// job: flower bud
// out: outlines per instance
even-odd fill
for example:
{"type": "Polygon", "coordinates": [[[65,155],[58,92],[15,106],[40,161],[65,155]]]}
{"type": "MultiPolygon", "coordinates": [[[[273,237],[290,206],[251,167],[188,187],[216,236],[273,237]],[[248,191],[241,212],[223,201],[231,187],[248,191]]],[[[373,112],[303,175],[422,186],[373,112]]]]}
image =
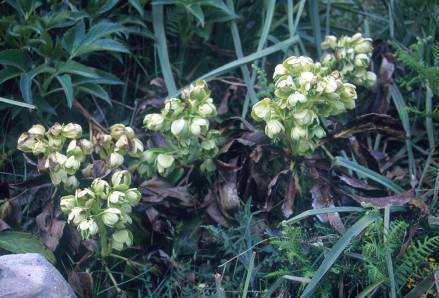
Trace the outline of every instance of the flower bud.
{"type": "Polygon", "coordinates": [[[82,133],[82,128],[80,125],[73,123],[69,123],[62,128],[62,133],[64,137],[71,139],[77,139],[81,137],[82,133]]]}
{"type": "Polygon", "coordinates": [[[76,201],[75,196],[71,195],[69,195],[61,197],[60,202],[60,207],[62,212],[66,213],[68,212],[76,206],[76,201]]]}
{"type": "Polygon", "coordinates": [[[287,70],[284,66],[283,64],[279,64],[277,65],[276,65],[273,76],[273,79],[277,79],[277,78],[286,74],[287,74],[287,70]]]}
{"type": "Polygon", "coordinates": [[[102,199],[106,198],[109,192],[110,188],[110,186],[108,182],[100,178],[96,178],[93,182],[92,181],[91,188],[95,195],[101,198],[102,199]]]}
{"type": "Polygon", "coordinates": [[[198,112],[200,116],[204,117],[208,117],[215,116],[216,114],[216,108],[214,104],[210,102],[205,102],[207,103],[201,104],[198,108],[198,112]]]}
{"type": "Polygon", "coordinates": [[[59,136],[55,137],[50,135],[48,137],[48,143],[49,147],[53,150],[60,150],[64,144],[65,140],[63,137],[59,136]]]}
{"type": "Polygon", "coordinates": [[[21,134],[17,142],[17,148],[21,151],[25,152],[26,153],[31,153],[36,143],[36,139],[28,133],[26,132],[25,132],[21,134]]]}
{"type": "Polygon", "coordinates": [[[306,109],[296,113],[293,115],[296,120],[302,125],[306,125],[311,123],[316,117],[315,113],[313,111],[306,109]]]}
{"type": "Polygon", "coordinates": [[[102,215],[102,220],[104,223],[106,225],[111,227],[115,225],[119,220],[120,214],[121,216],[121,212],[119,209],[115,208],[109,208],[105,209],[102,215]]]}
{"type": "Polygon", "coordinates": [[[76,141],[75,139],[70,141],[67,147],[66,152],[68,156],[82,157],[83,155],[82,149],[79,146],[77,140],[76,141]]]}
{"type": "Polygon", "coordinates": [[[291,131],[291,137],[293,140],[297,140],[306,136],[307,134],[306,129],[303,128],[299,126],[295,126],[291,131]]]}
{"type": "Polygon", "coordinates": [[[208,97],[210,92],[205,81],[200,81],[202,80],[195,82],[195,84],[194,84],[189,87],[189,95],[191,98],[192,99],[196,101],[201,101],[208,97]]]}
{"type": "Polygon", "coordinates": [[[343,101],[344,102],[350,100],[354,100],[357,98],[356,89],[355,85],[353,85],[349,83],[344,83],[339,93],[341,98],[343,101]]]}
{"type": "Polygon", "coordinates": [[[113,174],[111,179],[112,185],[115,190],[121,190],[123,191],[128,189],[131,183],[131,177],[130,173],[126,170],[120,170],[118,171],[117,171],[113,174]]]}
{"type": "Polygon", "coordinates": [[[125,199],[125,193],[124,193],[120,191],[115,191],[111,192],[108,198],[111,203],[116,204],[123,203],[125,199]]]}
{"type": "Polygon", "coordinates": [[[180,99],[175,98],[171,98],[166,100],[165,101],[165,105],[162,111],[163,114],[166,115],[171,112],[174,114],[178,114],[183,111],[184,108],[180,99]]]}
{"type": "Polygon", "coordinates": [[[90,219],[88,220],[83,220],[79,223],[78,228],[81,232],[81,235],[83,235],[83,238],[88,238],[89,236],[97,234],[98,230],[98,226],[96,222],[94,220],[90,219]]]}
{"type": "Polygon", "coordinates": [[[200,135],[201,132],[206,132],[208,129],[209,123],[206,119],[200,118],[194,118],[190,126],[190,131],[193,135],[197,136],[200,135]]]}
{"type": "Polygon", "coordinates": [[[79,207],[75,207],[71,209],[68,218],[68,223],[73,222],[73,224],[78,225],[81,221],[85,219],[84,210],[83,208],[79,207]]]}
{"type": "Polygon", "coordinates": [[[68,176],[66,180],[62,182],[64,182],[64,188],[69,191],[73,191],[77,189],[79,187],[79,183],[78,179],[75,176],[71,175],[73,176],[68,176]]]}
{"type": "Polygon", "coordinates": [[[276,137],[279,133],[283,131],[284,128],[280,121],[276,120],[269,120],[266,125],[265,128],[265,133],[268,137],[272,139],[276,137]]]}
{"type": "Polygon", "coordinates": [[[44,136],[46,129],[40,124],[35,124],[37,125],[33,125],[28,131],[29,134],[37,136],[44,136]]]}
{"type": "Polygon", "coordinates": [[[119,124],[115,124],[110,127],[110,132],[111,136],[115,139],[117,139],[123,135],[125,134],[125,126],[123,124],[117,123],[119,124]]]}
{"type": "Polygon", "coordinates": [[[307,100],[306,96],[298,92],[295,92],[289,96],[287,100],[288,102],[291,106],[295,106],[298,102],[303,103],[307,101],[307,100]]]}
{"type": "Polygon", "coordinates": [[[113,234],[112,239],[112,248],[119,251],[123,249],[126,244],[127,248],[133,244],[133,237],[130,231],[126,229],[125,229],[117,231],[113,234]]]}
{"type": "Polygon", "coordinates": [[[185,130],[187,123],[188,122],[184,119],[182,118],[175,120],[171,123],[171,133],[175,136],[177,137],[178,136],[185,130]]]}
{"type": "Polygon", "coordinates": [[[120,154],[116,152],[112,152],[114,153],[111,153],[109,159],[110,167],[115,168],[116,168],[122,165],[124,161],[124,157],[120,154]]]}
{"type": "Polygon", "coordinates": [[[130,150],[129,155],[133,157],[137,157],[141,155],[144,149],[143,143],[137,138],[133,138],[131,141],[132,141],[132,145],[130,150]]]}
{"type": "Polygon", "coordinates": [[[335,49],[337,45],[337,37],[336,37],[332,35],[327,35],[324,40],[321,44],[321,48],[324,49],[335,49]]]}
{"type": "Polygon", "coordinates": [[[65,169],[68,174],[73,175],[79,169],[80,165],[80,161],[79,161],[74,157],[76,156],[72,156],[68,157],[64,164],[65,169]]]}
{"type": "Polygon", "coordinates": [[[251,114],[254,119],[257,120],[263,120],[267,119],[270,114],[271,110],[271,99],[267,98],[264,98],[253,106],[251,114]]]}
{"type": "Polygon", "coordinates": [[[130,188],[132,189],[128,189],[125,193],[125,197],[129,204],[130,203],[131,205],[135,205],[139,200],[141,196],[141,193],[135,188],[130,188]]]}
{"type": "Polygon", "coordinates": [[[155,153],[151,150],[147,150],[142,153],[142,160],[150,164],[154,163],[155,161],[155,153]]]}
{"type": "Polygon", "coordinates": [[[155,113],[151,114],[147,114],[144,118],[143,123],[146,127],[146,128],[150,130],[157,131],[161,129],[163,124],[164,119],[162,116],[162,115],[155,113]]]}

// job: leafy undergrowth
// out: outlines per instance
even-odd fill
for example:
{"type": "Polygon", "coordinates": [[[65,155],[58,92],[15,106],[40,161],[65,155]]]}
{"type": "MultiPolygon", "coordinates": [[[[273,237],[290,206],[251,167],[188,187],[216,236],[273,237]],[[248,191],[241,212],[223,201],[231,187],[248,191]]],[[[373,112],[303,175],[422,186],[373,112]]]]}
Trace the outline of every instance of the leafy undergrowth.
{"type": "Polygon", "coordinates": [[[160,1],[11,1],[0,2],[0,106],[2,152],[0,158],[0,253],[40,252],[60,270],[80,297],[150,296],[185,297],[403,297],[436,297],[439,291],[438,234],[439,159],[437,154],[439,42],[436,25],[439,7],[434,1],[256,1],[160,1]]]}

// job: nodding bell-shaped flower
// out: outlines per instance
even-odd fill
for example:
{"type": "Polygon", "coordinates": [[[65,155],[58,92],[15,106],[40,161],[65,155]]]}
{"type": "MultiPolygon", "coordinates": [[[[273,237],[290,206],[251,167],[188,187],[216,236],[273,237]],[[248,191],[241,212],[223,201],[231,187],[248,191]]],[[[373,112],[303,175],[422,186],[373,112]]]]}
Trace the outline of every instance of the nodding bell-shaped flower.
{"type": "Polygon", "coordinates": [[[201,101],[208,97],[210,92],[205,81],[199,80],[189,87],[189,97],[194,100],[197,101],[201,101]]]}
{"type": "Polygon", "coordinates": [[[367,39],[363,39],[363,40],[355,45],[354,48],[355,53],[360,54],[367,54],[371,53],[372,49],[373,49],[372,46],[371,42],[367,39]]]}
{"type": "Polygon", "coordinates": [[[355,85],[348,83],[344,83],[340,91],[340,94],[341,98],[343,101],[353,100],[357,99],[357,96],[356,89],[355,85]]]}
{"type": "Polygon", "coordinates": [[[66,152],[68,156],[82,157],[83,156],[83,152],[79,145],[78,141],[74,139],[70,141],[67,147],[66,152]]]}
{"type": "Polygon", "coordinates": [[[312,72],[306,71],[300,74],[298,81],[301,86],[307,90],[309,90],[312,83],[315,81],[316,77],[312,72]]]}
{"type": "Polygon", "coordinates": [[[165,101],[165,105],[162,111],[163,114],[166,115],[169,113],[178,114],[183,111],[184,108],[182,103],[180,99],[175,98],[171,98],[166,100],[165,101]]]}
{"type": "Polygon", "coordinates": [[[294,140],[298,140],[298,139],[306,137],[307,133],[306,129],[302,127],[298,126],[296,126],[292,128],[291,133],[291,138],[294,140]]]}
{"type": "Polygon", "coordinates": [[[53,150],[60,150],[64,144],[65,140],[63,137],[54,137],[50,135],[49,135],[47,139],[48,139],[48,146],[53,150]]]}
{"type": "Polygon", "coordinates": [[[75,207],[71,209],[69,214],[68,216],[68,220],[69,224],[71,222],[76,225],[78,225],[81,221],[85,219],[84,210],[82,207],[75,207]]]}
{"type": "Polygon", "coordinates": [[[121,135],[117,141],[116,140],[115,146],[117,151],[121,151],[124,152],[127,148],[129,144],[129,141],[126,135],[121,135]]]}
{"type": "Polygon", "coordinates": [[[268,98],[264,98],[253,106],[251,114],[254,119],[259,121],[262,120],[269,118],[269,117],[271,113],[271,105],[272,101],[268,98]]]}
{"type": "Polygon", "coordinates": [[[138,188],[130,188],[132,189],[128,189],[125,193],[125,197],[129,204],[133,205],[137,204],[141,196],[141,193],[136,189],[138,188]]]}
{"type": "Polygon", "coordinates": [[[29,134],[36,136],[44,136],[46,129],[40,124],[35,124],[37,125],[33,125],[28,131],[29,134]]]}
{"type": "Polygon", "coordinates": [[[303,94],[298,92],[295,92],[289,96],[287,100],[289,104],[293,107],[294,106],[298,103],[303,103],[307,101],[307,97],[303,94]]]}
{"type": "Polygon", "coordinates": [[[125,134],[128,138],[129,139],[133,138],[135,136],[135,132],[134,131],[131,127],[127,126],[126,128],[125,126],[125,134]]]}
{"type": "Polygon", "coordinates": [[[210,117],[215,115],[216,113],[216,109],[215,105],[211,102],[207,102],[202,104],[198,107],[198,112],[200,116],[205,117],[210,117]]]}
{"type": "Polygon", "coordinates": [[[337,45],[337,37],[336,37],[332,35],[327,35],[324,40],[321,44],[321,48],[324,49],[335,49],[337,45]]]}
{"type": "Polygon", "coordinates": [[[114,204],[119,204],[124,202],[125,200],[125,193],[120,191],[115,191],[111,192],[108,198],[109,201],[114,204]]]}
{"type": "Polygon", "coordinates": [[[67,171],[62,168],[61,168],[54,171],[50,171],[49,173],[52,183],[56,186],[60,184],[61,182],[66,181],[67,177],[67,171]]]}
{"type": "Polygon", "coordinates": [[[26,132],[25,132],[21,134],[17,142],[17,148],[21,151],[27,153],[31,153],[36,143],[36,139],[28,133],[26,132]]]}
{"type": "Polygon", "coordinates": [[[186,127],[187,127],[187,122],[185,119],[181,118],[180,119],[174,120],[171,124],[171,133],[175,136],[177,137],[184,132],[186,127]]]}
{"type": "Polygon", "coordinates": [[[117,123],[119,124],[115,124],[110,127],[110,135],[115,139],[117,139],[123,135],[125,135],[126,129],[125,131],[125,126],[123,124],[117,123]]]}
{"type": "Polygon", "coordinates": [[[278,134],[284,130],[284,128],[280,121],[278,120],[269,120],[266,125],[265,128],[265,133],[268,137],[272,139],[276,137],[278,134]]]}
{"type": "Polygon", "coordinates": [[[79,169],[80,165],[80,161],[77,160],[75,156],[71,156],[69,157],[68,157],[64,164],[65,169],[68,174],[73,175],[79,169]]]}
{"type": "Polygon", "coordinates": [[[174,158],[172,155],[164,154],[159,154],[157,157],[157,170],[160,174],[164,174],[166,170],[172,166],[174,162],[174,158]]]}
{"type": "Polygon", "coordinates": [[[75,176],[71,175],[73,176],[68,176],[66,180],[64,182],[63,180],[64,186],[64,188],[69,191],[73,191],[77,189],[79,187],[79,183],[78,179],[75,176]]]}
{"type": "Polygon", "coordinates": [[[116,168],[122,165],[124,161],[124,157],[120,154],[116,152],[112,152],[114,153],[111,153],[109,159],[110,167],[115,168],[116,168]]]}
{"type": "Polygon", "coordinates": [[[76,200],[74,195],[69,195],[61,197],[60,202],[60,207],[62,212],[66,213],[68,212],[75,207],[76,207],[76,200]]]}
{"type": "Polygon", "coordinates": [[[209,140],[204,140],[201,144],[201,146],[204,150],[208,151],[213,150],[217,148],[215,140],[211,139],[207,139],[209,140]]]}
{"type": "Polygon", "coordinates": [[[61,134],[63,130],[63,126],[60,124],[56,122],[48,129],[48,134],[51,136],[56,137],[61,136],[61,134]]]}
{"type": "Polygon", "coordinates": [[[190,131],[193,135],[197,136],[201,134],[202,132],[204,133],[208,130],[209,124],[209,123],[206,119],[202,118],[194,118],[190,126],[190,131]]]}
{"type": "Polygon", "coordinates": [[[118,190],[123,191],[128,190],[131,183],[131,177],[130,173],[126,170],[120,170],[115,172],[112,176],[111,180],[112,184],[114,190],[118,190]]]}
{"type": "Polygon", "coordinates": [[[142,153],[144,151],[144,147],[142,142],[137,138],[134,138],[130,141],[132,141],[132,146],[129,152],[129,155],[133,157],[139,157],[142,153]]]}
{"type": "Polygon", "coordinates": [[[162,115],[161,114],[153,113],[151,114],[147,114],[144,118],[143,123],[146,127],[148,129],[153,131],[157,131],[161,129],[163,124],[164,119],[162,115]]]}
{"type": "Polygon", "coordinates": [[[32,149],[32,152],[34,155],[45,154],[47,153],[48,145],[43,140],[39,140],[37,139],[32,149]]]}
{"type": "Polygon", "coordinates": [[[113,234],[112,239],[112,248],[119,251],[123,249],[124,247],[125,246],[130,247],[133,243],[133,237],[130,231],[126,229],[125,229],[117,231],[113,234]]]}
{"type": "Polygon", "coordinates": [[[78,142],[83,154],[88,155],[90,155],[92,153],[93,149],[93,143],[86,139],[82,139],[78,142]]]}
{"type": "Polygon", "coordinates": [[[273,78],[276,79],[279,77],[284,75],[287,74],[287,70],[284,66],[283,64],[279,64],[277,65],[276,66],[273,74],[273,78]]]}
{"type": "Polygon", "coordinates": [[[73,123],[69,123],[62,128],[62,135],[67,138],[72,139],[77,139],[81,137],[82,133],[82,128],[80,125],[73,123]]]}
{"type": "Polygon", "coordinates": [[[372,87],[376,84],[377,78],[376,74],[374,72],[368,71],[367,70],[365,81],[367,87],[372,87]]]}
{"type": "Polygon", "coordinates": [[[90,236],[97,234],[98,230],[98,226],[96,222],[94,220],[90,219],[83,220],[79,223],[78,228],[83,236],[83,238],[87,239],[90,236]]]}
{"type": "Polygon", "coordinates": [[[81,206],[86,206],[84,207],[90,208],[92,205],[95,199],[95,195],[93,191],[92,190],[88,188],[84,188],[83,190],[78,189],[75,195],[79,203],[80,202],[81,202],[81,206]]]}
{"type": "Polygon", "coordinates": [[[115,208],[108,208],[104,210],[102,214],[102,221],[103,221],[105,225],[112,227],[113,226],[119,221],[121,215],[121,211],[119,209],[115,208]]]}
{"type": "Polygon", "coordinates": [[[94,194],[102,199],[106,198],[110,190],[110,186],[108,182],[100,178],[95,178],[91,185],[91,188],[94,193],[94,194]]]}
{"type": "Polygon", "coordinates": [[[316,117],[315,113],[313,111],[306,109],[296,113],[293,115],[299,124],[303,125],[307,125],[313,122],[316,117]]]}

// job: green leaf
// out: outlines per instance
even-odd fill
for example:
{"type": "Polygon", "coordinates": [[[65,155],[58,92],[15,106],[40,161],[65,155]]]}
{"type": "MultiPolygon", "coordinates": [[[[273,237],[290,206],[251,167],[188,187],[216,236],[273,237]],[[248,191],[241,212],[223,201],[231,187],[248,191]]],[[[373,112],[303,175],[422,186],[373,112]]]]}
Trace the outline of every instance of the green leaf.
{"type": "Polygon", "coordinates": [[[128,0],[129,4],[143,17],[145,13],[144,9],[141,3],[137,0],[128,0]]]}
{"type": "Polygon", "coordinates": [[[95,84],[84,84],[79,87],[79,90],[81,90],[81,91],[92,95],[102,99],[111,105],[112,105],[111,99],[107,92],[99,85],[95,84]]]}
{"type": "Polygon", "coordinates": [[[374,214],[368,213],[361,218],[352,226],[348,229],[342,237],[338,240],[327,254],[325,258],[315,273],[313,277],[305,289],[301,296],[303,298],[312,296],[319,282],[349,244],[353,238],[360,234],[365,228],[376,220],[376,216],[374,214]]]}
{"type": "Polygon", "coordinates": [[[8,49],[0,52],[0,64],[13,66],[18,68],[22,70],[22,71],[26,71],[31,68],[32,62],[28,55],[27,55],[25,51],[20,50],[16,49],[8,49]]]}
{"type": "Polygon", "coordinates": [[[56,263],[56,259],[54,255],[50,250],[45,247],[39,238],[27,233],[19,232],[6,231],[0,233],[0,247],[5,250],[9,251],[13,253],[39,253],[46,257],[51,263],[56,263]]]}
{"type": "Polygon", "coordinates": [[[193,5],[188,5],[187,8],[191,13],[192,15],[196,17],[201,26],[204,27],[204,19],[205,19],[203,11],[200,5],[198,4],[191,4],[193,5]]]}
{"type": "Polygon", "coordinates": [[[292,224],[310,216],[329,213],[344,212],[363,212],[366,210],[360,207],[327,207],[329,208],[325,208],[311,209],[306,211],[290,219],[289,219],[282,222],[285,223],[292,224]]]}
{"type": "Polygon", "coordinates": [[[68,60],[68,61],[63,63],[58,66],[58,72],[61,74],[66,73],[73,74],[81,76],[88,78],[96,79],[100,77],[95,68],[89,67],[72,60],[68,60]]]}
{"type": "Polygon", "coordinates": [[[105,4],[101,5],[100,10],[99,8],[98,14],[102,14],[107,12],[113,8],[119,1],[117,0],[107,0],[107,2],[105,4]]]}
{"type": "Polygon", "coordinates": [[[63,74],[65,75],[57,76],[56,77],[63,89],[66,96],[67,104],[70,109],[71,109],[73,102],[73,89],[72,85],[71,76],[67,74],[63,74]]]}
{"type": "Polygon", "coordinates": [[[401,193],[405,190],[388,178],[365,167],[347,159],[342,157],[336,157],[333,162],[333,166],[341,166],[354,171],[369,178],[370,179],[388,188],[397,194],[401,193]]]}
{"type": "Polygon", "coordinates": [[[2,102],[13,105],[27,108],[34,109],[35,109],[35,106],[33,105],[28,104],[21,102],[13,100],[0,97],[0,102],[2,102]]]}
{"type": "Polygon", "coordinates": [[[172,95],[177,93],[177,89],[172,72],[168,51],[166,37],[165,33],[164,26],[163,5],[153,5],[152,8],[153,25],[155,38],[156,38],[156,43],[161,69],[165,82],[168,92],[168,96],[172,96],[172,95]]]}
{"type": "Polygon", "coordinates": [[[79,56],[90,53],[100,51],[109,51],[116,52],[129,53],[129,49],[119,42],[115,40],[111,39],[101,39],[91,43],[89,43],[85,44],[75,51],[75,56],[79,56]]]}
{"type": "Polygon", "coordinates": [[[0,70],[0,84],[11,79],[19,76],[22,72],[21,70],[15,67],[7,66],[0,70]]]}
{"type": "Polygon", "coordinates": [[[46,65],[47,64],[43,64],[33,69],[27,73],[22,74],[20,77],[20,90],[22,95],[24,99],[28,104],[32,104],[33,102],[32,89],[32,80],[38,75],[42,73],[48,73],[50,74],[55,72],[55,69],[46,65]]]}

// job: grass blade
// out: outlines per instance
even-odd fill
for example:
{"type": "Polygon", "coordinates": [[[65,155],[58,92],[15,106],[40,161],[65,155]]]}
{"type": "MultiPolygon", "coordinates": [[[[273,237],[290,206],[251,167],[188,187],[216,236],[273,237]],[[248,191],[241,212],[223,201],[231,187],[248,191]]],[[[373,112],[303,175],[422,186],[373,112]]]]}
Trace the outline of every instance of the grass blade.
{"type": "Polygon", "coordinates": [[[301,296],[302,298],[311,297],[313,294],[318,284],[323,277],[335,262],[354,237],[360,234],[365,228],[376,220],[376,216],[370,213],[368,213],[358,220],[354,225],[349,228],[346,232],[335,244],[331,249],[315,273],[309,284],[307,286],[301,296]]]}
{"type": "Polygon", "coordinates": [[[163,5],[159,4],[157,5],[152,5],[152,11],[153,25],[155,38],[161,69],[163,75],[169,96],[170,95],[177,93],[177,89],[172,72],[171,65],[169,60],[169,56],[167,47],[166,38],[164,27],[164,20],[163,5]]]}
{"type": "Polygon", "coordinates": [[[329,207],[327,208],[321,208],[308,210],[290,219],[283,221],[284,225],[285,224],[287,223],[292,224],[310,216],[328,213],[345,212],[363,212],[366,210],[360,207],[329,207]]]}
{"type": "Polygon", "coordinates": [[[389,230],[390,222],[390,206],[386,206],[385,208],[384,215],[384,235],[386,243],[387,243],[386,248],[386,252],[385,256],[386,260],[386,264],[389,277],[391,293],[390,292],[390,297],[392,298],[396,298],[396,286],[392,260],[390,248],[387,242],[387,238],[389,230]]]}
{"type": "Polygon", "coordinates": [[[17,101],[0,97],[0,102],[6,103],[12,105],[18,106],[31,109],[35,109],[37,108],[33,105],[22,102],[17,101]]]}
{"type": "Polygon", "coordinates": [[[357,163],[342,157],[335,157],[333,164],[335,166],[341,166],[354,171],[369,178],[370,179],[390,189],[394,192],[398,194],[405,190],[388,178],[365,167],[357,163]]]}
{"type": "Polygon", "coordinates": [[[247,270],[247,272],[244,287],[242,295],[242,298],[246,298],[248,293],[249,286],[252,273],[254,266],[255,252],[253,252],[251,256],[247,270]]]}

